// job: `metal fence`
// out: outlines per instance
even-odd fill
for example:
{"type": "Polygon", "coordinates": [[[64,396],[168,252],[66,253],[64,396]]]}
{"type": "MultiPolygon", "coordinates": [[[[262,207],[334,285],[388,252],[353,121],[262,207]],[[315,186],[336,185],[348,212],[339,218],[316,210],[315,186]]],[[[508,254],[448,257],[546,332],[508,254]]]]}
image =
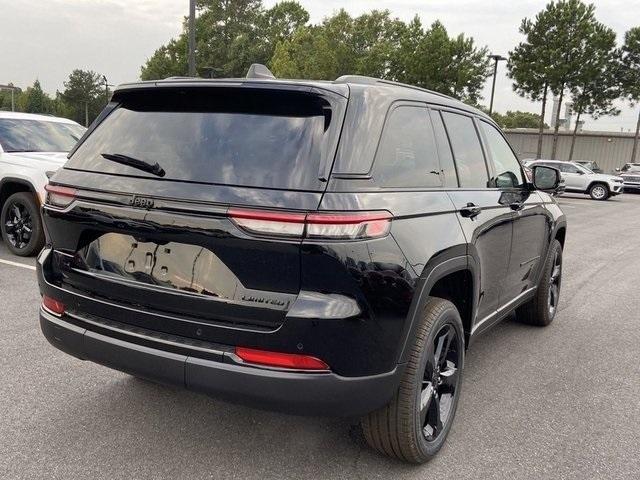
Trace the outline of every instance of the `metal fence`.
{"type": "MultiPolygon", "coordinates": [[[[626,133],[586,131],[577,135],[573,156],[573,160],[585,160],[596,161],[603,171],[609,172],[631,161],[634,134],[626,133]]],[[[538,131],[533,129],[509,129],[504,132],[521,159],[536,158],[538,139],[538,131]]],[[[560,131],[559,133],[556,160],[568,160],[573,135],[569,132],[560,131]]],[[[553,136],[553,131],[546,131],[543,135],[543,145],[541,158],[550,159],[551,155],[553,136]]],[[[640,158],[636,158],[636,162],[640,162],[640,158]]]]}

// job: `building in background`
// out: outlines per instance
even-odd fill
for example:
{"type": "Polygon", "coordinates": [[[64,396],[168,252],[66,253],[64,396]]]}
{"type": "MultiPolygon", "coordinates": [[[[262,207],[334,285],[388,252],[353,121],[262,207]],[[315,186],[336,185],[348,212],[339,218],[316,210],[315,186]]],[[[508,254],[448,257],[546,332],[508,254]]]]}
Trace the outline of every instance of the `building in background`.
{"type": "MultiPolygon", "coordinates": [[[[587,160],[596,161],[606,174],[631,161],[631,155],[633,146],[634,134],[621,132],[580,131],[576,138],[573,160],[587,160]]],[[[505,132],[509,141],[521,159],[532,159],[536,158],[538,139],[538,129],[507,129],[505,132]]],[[[572,138],[573,131],[561,129],[559,134],[556,160],[568,160],[572,138]]],[[[543,145],[541,158],[549,159],[551,154],[553,137],[553,130],[546,130],[543,135],[543,145]]]]}

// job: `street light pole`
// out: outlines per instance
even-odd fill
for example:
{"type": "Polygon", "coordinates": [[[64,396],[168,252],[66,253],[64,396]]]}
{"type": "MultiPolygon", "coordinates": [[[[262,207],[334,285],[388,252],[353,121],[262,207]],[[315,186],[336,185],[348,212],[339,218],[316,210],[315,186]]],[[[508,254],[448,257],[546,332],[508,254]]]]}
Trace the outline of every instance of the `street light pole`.
{"type": "Polygon", "coordinates": [[[10,84],[8,85],[0,85],[0,90],[10,90],[11,92],[11,106],[12,112],[15,111],[15,98],[14,94],[17,87],[14,86],[10,84]]]}
{"type": "Polygon", "coordinates": [[[107,77],[104,75],[102,75],[103,81],[104,81],[105,91],[105,96],[106,104],[110,103],[109,102],[109,87],[114,85],[108,83],[107,77]]]}
{"type": "Polygon", "coordinates": [[[188,72],[189,76],[194,77],[196,76],[195,55],[195,17],[196,11],[195,0],[190,0],[189,11],[189,16],[188,27],[189,31],[188,62],[188,72]]]}
{"type": "Polygon", "coordinates": [[[489,110],[489,114],[492,114],[493,108],[496,81],[497,73],[498,61],[507,61],[507,58],[496,54],[493,54],[488,57],[494,60],[494,66],[491,95],[489,110]]]}

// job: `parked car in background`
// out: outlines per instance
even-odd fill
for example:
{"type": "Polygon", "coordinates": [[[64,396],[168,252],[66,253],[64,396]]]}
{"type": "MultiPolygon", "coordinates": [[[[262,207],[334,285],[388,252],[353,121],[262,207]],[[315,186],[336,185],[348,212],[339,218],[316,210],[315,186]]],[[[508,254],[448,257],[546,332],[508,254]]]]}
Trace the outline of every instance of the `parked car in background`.
{"type": "Polygon", "coordinates": [[[627,191],[637,192],[640,191],[640,163],[627,163],[621,168],[616,170],[621,178],[623,178],[624,184],[624,190],[627,191]]]}
{"type": "Polygon", "coordinates": [[[9,112],[0,112],[0,230],[8,249],[16,255],[27,256],[37,253],[42,247],[44,240],[44,235],[39,209],[45,195],[45,186],[50,176],[65,163],[67,154],[81,137],[86,129],[75,122],[67,119],[44,115],[9,112]]]}
{"type": "Polygon", "coordinates": [[[593,161],[575,161],[573,162],[583,166],[595,173],[604,173],[604,171],[598,166],[597,162],[593,161]]]}
{"type": "Polygon", "coordinates": [[[586,167],[582,165],[572,162],[538,159],[540,160],[527,161],[526,166],[532,167],[539,165],[544,165],[559,169],[565,182],[565,192],[583,193],[589,195],[596,200],[605,200],[611,197],[623,193],[624,186],[622,177],[607,174],[595,173],[586,167]]]}
{"type": "Polygon", "coordinates": [[[43,213],[50,242],[40,254],[37,267],[43,302],[40,312],[41,329],[51,344],[67,353],[139,376],[255,405],[304,414],[361,415],[365,438],[374,449],[406,461],[423,462],[437,454],[451,428],[460,394],[465,354],[469,342],[516,310],[519,320],[542,327],[551,323],[558,309],[566,219],[552,195],[561,179],[556,169],[535,165],[530,183],[498,125],[486,114],[452,98],[418,88],[366,77],[346,76],[331,82],[254,79],[215,80],[187,78],[126,85],[116,88],[106,116],[72,153],[68,163],[52,177],[43,213]]]}

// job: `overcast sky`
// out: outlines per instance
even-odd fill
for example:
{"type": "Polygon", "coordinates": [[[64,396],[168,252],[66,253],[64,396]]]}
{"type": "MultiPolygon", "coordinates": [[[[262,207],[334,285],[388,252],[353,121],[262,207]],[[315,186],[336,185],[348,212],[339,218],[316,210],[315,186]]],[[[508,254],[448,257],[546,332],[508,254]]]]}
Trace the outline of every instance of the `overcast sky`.
{"type": "MultiPolygon", "coordinates": [[[[180,32],[182,19],[188,10],[188,0],[0,0],[0,84],[11,82],[21,87],[29,86],[38,77],[45,91],[52,93],[63,88],[63,82],[74,68],[90,69],[106,75],[111,83],[116,84],[138,79],[141,66],[154,50],[180,32]]],[[[336,0],[298,0],[311,13],[311,22],[316,22],[343,6],[353,15],[374,9],[389,9],[395,16],[407,21],[417,13],[426,25],[439,18],[451,34],[464,33],[475,38],[478,44],[487,45],[492,52],[505,54],[521,40],[518,27],[523,16],[532,17],[546,4],[546,0],[512,0],[500,1],[472,0],[351,0],[347,2],[336,0]]],[[[621,42],[625,31],[640,24],[640,0],[594,0],[598,19],[613,28],[621,42]]],[[[505,76],[504,64],[500,65],[496,90],[495,110],[503,112],[511,108],[538,112],[539,106],[519,97],[512,92],[511,83],[505,76]]],[[[638,111],[624,106],[622,116],[586,122],[589,129],[609,130],[634,129],[638,111]]],[[[488,81],[485,95],[487,105],[491,86],[488,81]]],[[[275,4],[277,0],[263,0],[266,7],[275,4]]]]}

